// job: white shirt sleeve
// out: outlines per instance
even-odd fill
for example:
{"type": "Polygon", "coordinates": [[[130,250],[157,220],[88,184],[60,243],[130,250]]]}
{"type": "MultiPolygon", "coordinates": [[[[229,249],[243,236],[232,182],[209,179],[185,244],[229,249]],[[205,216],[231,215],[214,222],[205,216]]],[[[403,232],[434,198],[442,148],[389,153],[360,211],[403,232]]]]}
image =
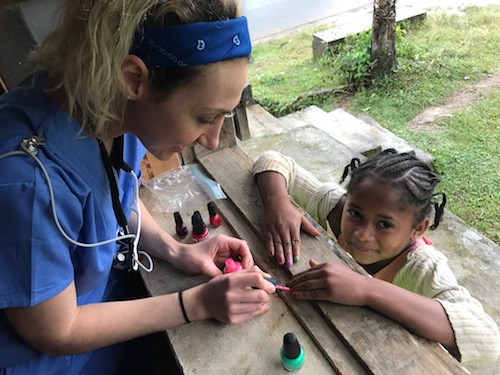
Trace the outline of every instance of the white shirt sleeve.
{"type": "Polygon", "coordinates": [[[500,336],[498,326],[484,310],[480,302],[471,296],[467,289],[459,285],[452,271],[448,266],[446,256],[429,245],[424,245],[409,254],[407,262],[396,275],[393,281],[394,284],[413,292],[437,300],[443,307],[454,331],[456,343],[459,350],[462,362],[478,363],[495,361],[500,354],[500,336]]]}

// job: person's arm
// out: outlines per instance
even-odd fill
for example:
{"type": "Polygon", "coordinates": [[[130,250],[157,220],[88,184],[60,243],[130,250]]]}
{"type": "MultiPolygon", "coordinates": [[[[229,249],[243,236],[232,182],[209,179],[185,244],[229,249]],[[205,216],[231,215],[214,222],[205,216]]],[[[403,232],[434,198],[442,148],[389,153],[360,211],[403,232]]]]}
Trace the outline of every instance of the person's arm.
{"type": "Polygon", "coordinates": [[[418,294],[435,299],[441,304],[453,329],[458,350],[458,355],[454,354],[463,362],[491,362],[497,360],[500,354],[500,332],[497,324],[485,311],[481,303],[471,295],[467,289],[459,285],[452,271],[448,265],[447,260],[443,253],[437,251],[431,246],[424,246],[410,254],[407,264],[395,277],[394,284],[418,294]]]}
{"type": "MultiPolygon", "coordinates": [[[[76,304],[76,289],[72,282],[65,290],[52,298],[32,307],[4,309],[5,314],[16,331],[32,346],[49,355],[68,355],[93,350],[137,337],[171,328],[185,323],[177,293],[154,297],[125,301],[105,302],[80,306],[76,304]]],[[[275,291],[274,286],[264,279],[262,272],[255,265],[249,269],[234,273],[213,278],[208,282],[182,292],[187,317],[192,321],[213,318],[223,322],[237,324],[268,311],[269,294],[275,291]]]]}
{"type": "Polygon", "coordinates": [[[299,299],[325,300],[346,305],[367,306],[396,321],[412,332],[428,339],[439,342],[449,348],[456,349],[454,333],[445,311],[440,303],[436,300],[416,294],[390,283],[357,273],[339,263],[326,263],[320,264],[311,259],[311,268],[295,276],[287,285],[291,287],[293,295],[299,299]]]}
{"type": "MultiPolygon", "coordinates": [[[[264,220],[264,237],[268,251],[272,257],[274,254],[281,265],[285,260],[291,261],[293,256],[299,257],[301,252],[300,233],[300,228],[312,235],[316,236],[321,233],[295,208],[288,195],[325,229],[327,219],[337,206],[339,201],[346,191],[334,183],[323,184],[311,174],[297,164],[293,159],[275,151],[268,151],[261,155],[255,163],[252,171],[256,178],[265,208],[266,212],[264,220]]],[[[340,215],[335,212],[331,220],[339,219],[340,215]]]]}
{"type": "Polygon", "coordinates": [[[422,296],[406,290],[388,282],[374,278],[367,278],[366,292],[364,305],[398,322],[412,332],[418,335],[431,340],[439,342],[452,350],[457,350],[454,333],[443,306],[436,300],[431,298],[422,296]]]}
{"type": "MultiPolygon", "coordinates": [[[[304,216],[294,205],[291,200],[288,191],[287,181],[283,173],[283,167],[273,167],[279,171],[272,171],[272,158],[280,158],[282,154],[272,153],[265,153],[257,162],[254,169],[256,176],[256,180],[264,206],[265,210],[263,233],[267,251],[270,256],[274,256],[279,264],[286,264],[288,267],[300,258],[301,250],[301,237],[300,233],[301,229],[314,236],[317,236],[321,234],[304,216]],[[266,169],[262,165],[267,164],[266,169]]],[[[282,163],[283,166],[287,165],[282,163]]]]}

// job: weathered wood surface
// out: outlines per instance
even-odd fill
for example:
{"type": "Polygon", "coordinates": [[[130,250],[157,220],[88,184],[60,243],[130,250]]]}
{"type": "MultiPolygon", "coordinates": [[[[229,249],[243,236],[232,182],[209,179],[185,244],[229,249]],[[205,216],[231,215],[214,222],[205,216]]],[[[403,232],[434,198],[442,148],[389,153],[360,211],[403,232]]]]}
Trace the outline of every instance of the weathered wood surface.
{"type": "MultiPolygon", "coordinates": [[[[184,372],[188,374],[235,373],[264,374],[285,373],[281,366],[277,355],[284,333],[294,331],[306,350],[306,364],[302,372],[314,374],[329,373],[352,374],[462,374],[466,372],[457,361],[436,344],[413,335],[394,322],[367,308],[344,306],[326,302],[316,303],[295,300],[287,293],[278,292],[272,299],[271,312],[242,325],[230,326],[211,321],[199,322],[169,330],[167,334],[184,372]]],[[[308,268],[308,259],[313,258],[321,262],[328,261],[345,263],[363,273],[361,268],[351,261],[348,255],[324,236],[318,239],[302,234],[303,251],[302,260],[290,268],[280,267],[267,254],[259,233],[262,226],[263,206],[250,170],[253,161],[237,146],[230,147],[211,153],[195,154],[209,175],[220,183],[229,199],[216,202],[225,224],[210,233],[226,233],[245,239],[251,248],[256,263],[279,280],[283,284],[294,274],[308,268]]],[[[195,285],[206,280],[203,276],[186,276],[163,262],[157,261],[152,274],[143,274],[147,286],[152,295],[172,292],[195,285]]],[[[172,213],[162,214],[153,213],[157,221],[170,233],[175,233],[172,213]]],[[[187,226],[192,213],[186,212],[182,215],[187,226]]],[[[147,194],[143,194],[143,198],[148,207],[147,194]]],[[[207,212],[201,212],[208,224],[207,212]]]]}
{"type": "MultiPolygon", "coordinates": [[[[306,359],[301,372],[308,374],[331,374],[335,372],[328,360],[323,354],[321,348],[313,338],[289,310],[288,306],[280,296],[280,292],[271,298],[271,310],[266,314],[239,325],[228,325],[213,321],[194,322],[167,331],[167,336],[181,368],[184,374],[209,375],[214,374],[248,374],[252,375],[273,374],[288,374],[279,361],[279,351],[282,344],[283,336],[286,332],[295,332],[306,353],[306,359]]],[[[206,276],[189,276],[162,261],[155,259],[155,266],[152,273],[141,272],[147,288],[151,295],[158,295],[175,292],[191,287],[208,280],[206,276]]],[[[221,208],[224,212],[223,224],[217,229],[210,228],[210,237],[220,233],[235,235],[228,223],[238,214],[234,208],[221,208]]],[[[175,236],[175,225],[172,212],[163,214],[152,212],[154,217],[164,229],[175,236]]],[[[315,316],[317,331],[324,331],[323,340],[327,341],[335,339],[324,321],[318,318],[318,313],[311,306],[302,313],[315,316]]],[[[151,207],[150,193],[145,188],[140,193],[145,205],[151,207]]],[[[181,211],[181,215],[189,229],[192,212],[181,211]]],[[[358,367],[347,366],[348,374],[364,373],[358,367]]],[[[200,207],[205,224],[209,222],[208,213],[200,207]]],[[[253,248],[261,246],[251,238],[248,244],[253,248]]],[[[189,236],[179,241],[191,243],[189,236]]],[[[346,350],[340,345],[339,354],[346,350]]],[[[237,222],[244,221],[237,217],[237,222]]]]}
{"type": "MultiPolygon", "coordinates": [[[[421,338],[412,334],[395,322],[367,308],[340,305],[324,302],[317,304],[333,331],[339,334],[345,345],[361,362],[369,373],[378,374],[419,374],[428,373],[451,374],[467,373],[462,366],[436,343],[421,338]]],[[[263,208],[257,189],[250,172],[252,161],[239,147],[223,149],[199,158],[209,175],[220,183],[229,199],[253,229],[257,234],[262,226],[263,208]]],[[[304,234],[302,238],[303,260],[286,270],[291,276],[309,267],[306,259],[313,258],[321,262],[326,261],[340,262],[338,256],[332,252],[324,239],[316,239],[304,234]]],[[[252,249],[256,262],[273,275],[283,272],[284,268],[277,266],[267,255],[265,249],[262,245],[259,249],[252,249]]],[[[307,319],[302,322],[307,325],[307,319]]],[[[342,248],[336,250],[341,253],[342,248]]]]}

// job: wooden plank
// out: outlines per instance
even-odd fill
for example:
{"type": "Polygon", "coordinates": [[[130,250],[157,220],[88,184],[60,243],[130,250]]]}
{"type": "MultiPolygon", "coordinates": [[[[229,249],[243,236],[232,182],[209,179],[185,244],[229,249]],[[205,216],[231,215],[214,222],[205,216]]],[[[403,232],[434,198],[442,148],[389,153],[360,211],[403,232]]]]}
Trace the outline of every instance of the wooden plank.
{"type": "MultiPolygon", "coordinates": [[[[365,308],[322,302],[317,304],[334,331],[338,333],[357,357],[364,363],[372,374],[419,374],[428,373],[451,374],[467,373],[457,361],[437,344],[414,335],[395,322],[369,309],[365,308]],[[391,361],[387,360],[388,355],[392,356],[391,361]]],[[[256,234],[260,231],[264,210],[258,191],[250,172],[252,161],[238,146],[221,150],[202,157],[199,160],[211,177],[220,183],[228,197],[253,227],[256,234]]],[[[302,239],[304,253],[320,262],[341,260],[330,249],[331,244],[327,244],[323,239],[318,240],[303,234],[302,239]]],[[[279,274],[281,268],[269,260],[264,248],[252,249],[254,256],[264,263],[266,268],[274,274],[279,274]]],[[[307,268],[307,262],[302,261],[285,270],[293,275],[307,268]]],[[[338,253],[342,251],[339,246],[338,253]]]]}
{"type": "Polygon", "coordinates": [[[248,140],[251,136],[247,117],[246,106],[240,101],[239,105],[235,108],[234,123],[236,134],[239,140],[244,141],[248,140]]]}
{"type": "MultiPolygon", "coordinates": [[[[282,366],[279,359],[279,353],[282,343],[283,335],[287,332],[295,332],[306,353],[306,358],[302,372],[313,374],[331,374],[335,372],[319,346],[289,310],[286,304],[278,293],[271,297],[271,310],[266,314],[239,325],[228,325],[212,320],[196,322],[169,330],[166,334],[184,374],[198,375],[239,374],[259,375],[264,374],[286,374],[287,372],[282,366]]],[[[208,277],[201,275],[193,276],[187,275],[164,262],[156,259],[153,273],[140,272],[151,296],[170,293],[197,285],[208,280],[208,277]]],[[[152,212],[153,216],[165,230],[175,236],[175,226],[172,213],[164,213],[152,212]]],[[[218,228],[210,228],[210,236],[222,233],[235,236],[228,223],[228,219],[224,217],[222,225],[218,228]]],[[[146,189],[141,189],[141,197],[147,207],[152,207],[151,192],[146,189]]],[[[192,212],[180,212],[187,226],[192,212]]],[[[204,221],[209,223],[208,212],[200,208],[204,221]]],[[[186,243],[192,242],[189,236],[179,241],[186,243]]],[[[329,331],[324,325],[326,339],[329,331]]],[[[317,312],[310,310],[311,314],[318,316],[317,312]]]]}

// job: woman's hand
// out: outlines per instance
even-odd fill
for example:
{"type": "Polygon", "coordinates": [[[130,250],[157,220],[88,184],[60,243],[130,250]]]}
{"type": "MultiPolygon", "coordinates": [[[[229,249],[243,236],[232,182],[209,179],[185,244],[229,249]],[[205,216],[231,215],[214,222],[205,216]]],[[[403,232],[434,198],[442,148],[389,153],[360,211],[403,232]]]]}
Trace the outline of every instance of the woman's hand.
{"type": "Polygon", "coordinates": [[[253,266],[241,271],[218,276],[211,279],[206,283],[183,292],[184,302],[187,315],[190,320],[198,320],[202,319],[213,318],[225,323],[236,324],[241,323],[249,319],[267,312],[270,308],[269,303],[270,295],[276,291],[275,286],[264,278],[266,275],[257,266],[253,266]]]}
{"type": "Polygon", "coordinates": [[[205,274],[212,277],[222,274],[222,269],[226,259],[231,257],[240,261],[244,269],[251,267],[254,263],[252,255],[246,241],[221,234],[216,236],[194,244],[181,244],[177,251],[170,256],[167,260],[175,267],[189,274],[205,274]]]}
{"type": "Polygon", "coordinates": [[[310,264],[311,268],[296,275],[286,285],[290,287],[294,297],[298,299],[318,300],[322,300],[334,302],[346,305],[354,305],[361,306],[366,304],[366,294],[370,277],[359,274],[339,263],[319,263],[311,259],[310,264]]]}
{"type": "Polygon", "coordinates": [[[264,220],[263,233],[268,254],[275,257],[278,264],[283,265],[290,266],[299,260],[301,253],[301,229],[315,237],[321,234],[293,204],[287,196],[287,199],[281,200],[277,200],[267,206],[264,220]]]}

